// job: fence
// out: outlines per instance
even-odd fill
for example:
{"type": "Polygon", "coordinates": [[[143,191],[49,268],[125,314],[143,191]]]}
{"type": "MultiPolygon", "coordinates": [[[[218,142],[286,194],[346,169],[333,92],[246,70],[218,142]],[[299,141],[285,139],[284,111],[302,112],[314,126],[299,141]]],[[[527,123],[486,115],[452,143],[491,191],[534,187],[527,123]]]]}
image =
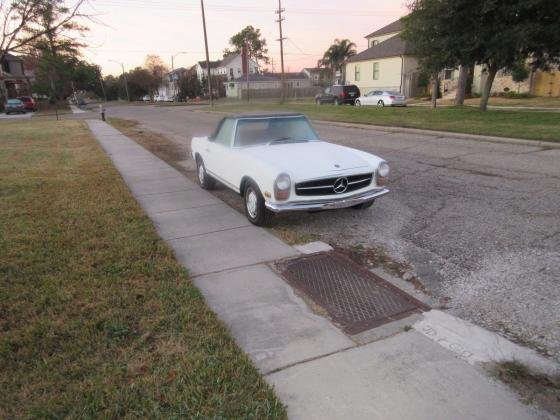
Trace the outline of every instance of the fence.
{"type": "MultiPolygon", "coordinates": [[[[286,88],[286,99],[294,99],[306,97],[313,97],[322,90],[320,87],[309,87],[305,88],[286,88]]],[[[273,88],[269,89],[249,89],[249,99],[279,98],[281,97],[281,88],[273,88]]],[[[240,89],[238,93],[239,99],[247,99],[247,89],[240,89]]]]}

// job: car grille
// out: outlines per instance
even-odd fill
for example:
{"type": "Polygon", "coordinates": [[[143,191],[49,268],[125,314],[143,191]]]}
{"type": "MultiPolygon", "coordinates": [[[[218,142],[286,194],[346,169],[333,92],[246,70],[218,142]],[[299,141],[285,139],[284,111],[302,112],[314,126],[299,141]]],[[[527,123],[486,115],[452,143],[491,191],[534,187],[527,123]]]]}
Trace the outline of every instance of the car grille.
{"type": "Polygon", "coordinates": [[[365,187],[371,184],[373,177],[372,173],[358,175],[334,177],[296,183],[295,188],[296,195],[301,196],[335,195],[355,191],[365,187]],[[341,183],[347,185],[345,190],[339,186],[341,183]],[[338,187],[336,192],[334,187],[338,187]]]}

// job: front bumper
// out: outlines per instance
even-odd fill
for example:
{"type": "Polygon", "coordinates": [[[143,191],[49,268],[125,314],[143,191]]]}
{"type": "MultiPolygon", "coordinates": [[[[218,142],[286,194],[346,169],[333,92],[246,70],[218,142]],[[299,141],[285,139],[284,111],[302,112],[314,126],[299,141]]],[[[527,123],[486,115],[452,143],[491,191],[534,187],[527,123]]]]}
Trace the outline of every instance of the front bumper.
{"type": "Polygon", "coordinates": [[[370,201],[387,194],[391,190],[384,188],[381,188],[351,196],[337,199],[332,197],[327,199],[308,201],[301,201],[282,203],[272,203],[266,202],[265,205],[271,211],[275,213],[290,211],[313,211],[338,209],[350,207],[366,202],[370,201]]]}

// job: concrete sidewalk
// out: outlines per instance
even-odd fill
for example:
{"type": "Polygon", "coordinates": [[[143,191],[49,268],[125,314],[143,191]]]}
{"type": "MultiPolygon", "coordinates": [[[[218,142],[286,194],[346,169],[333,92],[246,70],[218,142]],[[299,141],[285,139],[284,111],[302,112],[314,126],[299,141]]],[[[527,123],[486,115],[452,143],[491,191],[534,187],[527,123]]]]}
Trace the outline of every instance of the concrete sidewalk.
{"type": "Polygon", "coordinates": [[[229,327],[237,342],[251,358],[288,408],[290,418],[447,419],[522,419],[547,417],[522,403],[501,384],[490,379],[479,369],[469,364],[470,350],[468,342],[442,344],[442,339],[431,337],[431,330],[445,335],[446,313],[435,317],[420,316],[381,327],[370,335],[346,336],[326,319],[312,312],[307,305],[266,263],[300,253],[264,230],[250,225],[242,215],[193,183],[167,164],[107,124],[91,120],[89,126],[125,180],[134,196],[154,223],[159,233],[173,248],[177,257],[189,270],[194,282],[204,295],[208,304],[229,327]],[[415,326],[405,333],[403,327],[407,321],[415,326]]]}

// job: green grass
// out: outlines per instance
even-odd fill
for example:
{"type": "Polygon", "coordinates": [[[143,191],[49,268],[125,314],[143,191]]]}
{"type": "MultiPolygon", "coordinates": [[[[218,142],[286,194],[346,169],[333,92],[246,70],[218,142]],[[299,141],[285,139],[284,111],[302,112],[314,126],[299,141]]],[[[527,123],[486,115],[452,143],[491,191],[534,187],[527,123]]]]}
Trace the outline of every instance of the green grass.
{"type": "Polygon", "coordinates": [[[286,418],[285,410],[248,358],[237,346],[224,326],[208,308],[200,294],[132,197],[116,171],[82,121],[12,121],[0,124],[0,350],[0,418],[30,418],[93,417],[286,418]]]}
{"type": "Polygon", "coordinates": [[[549,112],[491,110],[484,112],[468,107],[447,107],[434,110],[422,107],[392,108],[361,107],[322,105],[324,106],[295,104],[239,104],[226,106],[216,106],[213,110],[223,112],[288,111],[302,112],[311,119],[399,127],[415,128],[473,134],[541,140],[560,141],[560,113],[549,112]]]}

